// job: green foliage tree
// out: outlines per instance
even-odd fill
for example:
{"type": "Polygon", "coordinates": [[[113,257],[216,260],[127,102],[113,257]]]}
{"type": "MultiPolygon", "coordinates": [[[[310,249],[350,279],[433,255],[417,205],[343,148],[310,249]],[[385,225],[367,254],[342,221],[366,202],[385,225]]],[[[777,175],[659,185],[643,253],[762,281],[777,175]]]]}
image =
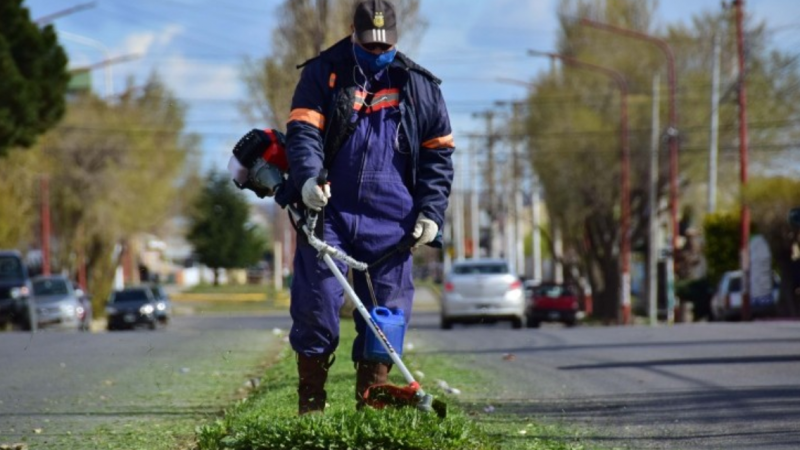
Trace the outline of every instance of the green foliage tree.
{"type": "Polygon", "coordinates": [[[228,176],[211,171],[189,215],[190,226],[187,238],[193,245],[200,262],[213,269],[214,275],[214,285],[219,285],[219,268],[243,268],[257,263],[263,256],[266,246],[266,240],[261,230],[249,222],[250,207],[242,192],[234,188],[228,176]]]}
{"type": "Polygon", "coordinates": [[[38,219],[39,181],[39,162],[35,156],[35,152],[12,149],[0,163],[0,219],[0,248],[24,248],[33,240],[35,233],[35,225],[38,219]]]}
{"type": "Polygon", "coordinates": [[[738,211],[734,213],[714,213],[706,216],[703,225],[703,231],[705,238],[704,254],[706,259],[708,278],[713,284],[717,283],[726,271],[735,270],[740,267],[740,239],[741,221],[738,211]]]}
{"type": "MultiPolygon", "coordinates": [[[[285,0],[277,13],[282,21],[273,33],[273,46],[271,54],[260,61],[245,61],[242,78],[246,86],[249,100],[243,103],[243,112],[251,119],[270,126],[282,128],[288,118],[292,95],[300,74],[297,65],[315,56],[321,51],[349,34],[355,0],[285,0]]],[[[399,31],[403,44],[412,47],[426,26],[419,14],[420,0],[394,0],[399,20],[399,31]]]]}
{"type": "Polygon", "coordinates": [[[65,95],[69,78],[66,54],[58,42],[55,31],[51,25],[41,28],[31,21],[28,9],[22,6],[23,0],[0,0],[0,15],[2,22],[0,29],[0,100],[0,157],[4,156],[11,147],[28,147],[34,143],[35,138],[54,126],[63,115],[65,108],[65,95]]]}
{"type": "Polygon", "coordinates": [[[131,237],[140,232],[158,233],[180,209],[180,205],[189,189],[184,188],[190,177],[193,154],[197,145],[197,138],[184,132],[185,106],[166,90],[157,76],[152,75],[141,88],[133,89],[131,80],[125,94],[113,104],[92,95],[79,96],[70,102],[64,120],[44,137],[34,150],[40,171],[46,173],[50,180],[50,202],[52,213],[55,269],[76,272],[79,253],[83,252],[89,276],[89,287],[96,302],[94,310],[101,314],[103,301],[111,290],[115,271],[120,261],[114,257],[116,249],[127,244],[131,237]]]}

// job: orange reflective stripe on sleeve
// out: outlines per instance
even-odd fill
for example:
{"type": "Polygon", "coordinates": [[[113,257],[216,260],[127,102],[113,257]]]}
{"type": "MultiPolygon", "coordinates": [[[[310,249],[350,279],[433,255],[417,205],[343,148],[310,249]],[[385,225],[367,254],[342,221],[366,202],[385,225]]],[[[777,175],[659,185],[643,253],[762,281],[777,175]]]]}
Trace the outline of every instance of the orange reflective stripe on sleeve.
{"type": "Polygon", "coordinates": [[[423,142],[422,146],[429,149],[448,148],[455,148],[454,140],[452,134],[445,136],[436,138],[423,142]]]}
{"type": "Polygon", "coordinates": [[[325,121],[325,117],[320,113],[314,110],[305,108],[296,108],[290,112],[289,122],[294,121],[300,121],[305,122],[321,130],[324,129],[325,121]]]}

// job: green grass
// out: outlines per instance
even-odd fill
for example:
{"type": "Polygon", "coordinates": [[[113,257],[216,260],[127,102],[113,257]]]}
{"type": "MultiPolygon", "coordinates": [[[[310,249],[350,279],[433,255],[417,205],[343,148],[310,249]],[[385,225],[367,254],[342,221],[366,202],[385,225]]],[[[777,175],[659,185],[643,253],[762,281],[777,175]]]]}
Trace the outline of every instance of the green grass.
{"type": "MultiPolygon", "coordinates": [[[[347,356],[341,356],[331,369],[327,386],[329,406],[323,414],[297,416],[297,379],[294,356],[287,350],[279,362],[268,370],[259,390],[246,400],[239,402],[228,410],[223,418],[198,429],[199,450],[270,450],[274,449],[319,450],[353,449],[486,450],[499,448],[477,423],[468,417],[458,408],[452,409],[444,421],[434,414],[421,412],[411,408],[377,410],[369,409],[356,412],[354,396],[355,371],[347,356]]],[[[354,334],[352,322],[343,321],[340,354],[348,355],[354,334]]],[[[393,371],[391,381],[396,384],[405,384],[397,371],[393,371]]]]}
{"type": "MultiPolygon", "coordinates": [[[[500,406],[497,412],[486,413],[487,402],[459,402],[459,396],[448,394],[441,380],[475,394],[474,398],[488,398],[498,382],[488,373],[478,372],[467,367],[466,362],[440,355],[404,353],[404,361],[419,378],[425,390],[448,404],[448,417],[442,420],[435,415],[420,412],[412,408],[356,411],[354,396],[355,373],[348,353],[354,336],[351,322],[343,320],[339,360],[332,366],[327,386],[329,406],[323,414],[297,416],[297,378],[294,356],[287,348],[276,364],[268,369],[258,390],[248,398],[237,403],[226,411],[224,417],[198,428],[197,438],[199,450],[317,450],[374,449],[397,450],[413,449],[428,450],[582,450],[592,448],[583,443],[579,433],[560,426],[542,424],[523,414],[503,411],[500,406]]],[[[396,369],[390,381],[399,385],[406,384],[396,369]]]]}

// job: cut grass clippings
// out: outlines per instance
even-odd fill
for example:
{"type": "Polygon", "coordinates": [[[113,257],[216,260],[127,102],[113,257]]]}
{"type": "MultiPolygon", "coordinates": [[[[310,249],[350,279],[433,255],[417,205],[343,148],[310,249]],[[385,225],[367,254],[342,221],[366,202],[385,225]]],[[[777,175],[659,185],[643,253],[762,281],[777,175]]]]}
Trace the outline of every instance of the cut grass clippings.
{"type": "MultiPolygon", "coordinates": [[[[239,402],[229,409],[223,418],[198,428],[197,438],[199,450],[339,450],[353,449],[432,450],[479,450],[498,449],[497,443],[487,435],[481,427],[457,408],[450,408],[447,419],[441,419],[434,414],[421,412],[413,408],[388,408],[384,410],[365,409],[356,412],[354,396],[355,371],[348,355],[355,335],[352,322],[343,320],[339,354],[343,356],[332,366],[326,387],[329,405],[324,414],[297,415],[296,366],[293,354],[287,349],[277,363],[268,370],[259,388],[247,399],[239,402]]],[[[396,369],[390,381],[399,385],[406,384],[396,369]]],[[[413,368],[413,361],[406,360],[406,364],[413,368]]],[[[442,393],[432,392],[441,397],[442,393]]]]}

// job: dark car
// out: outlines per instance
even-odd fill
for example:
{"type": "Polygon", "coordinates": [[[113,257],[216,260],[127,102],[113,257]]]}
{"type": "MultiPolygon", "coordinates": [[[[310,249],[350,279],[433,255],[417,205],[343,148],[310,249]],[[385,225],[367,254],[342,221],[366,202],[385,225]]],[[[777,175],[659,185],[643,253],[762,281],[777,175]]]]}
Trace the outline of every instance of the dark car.
{"type": "Polygon", "coordinates": [[[30,324],[28,311],[30,298],[32,291],[30,279],[21,254],[17,251],[0,251],[0,329],[4,329],[9,325],[29,330],[30,324]]]}
{"type": "Polygon", "coordinates": [[[130,329],[140,326],[145,326],[151,329],[156,329],[158,321],[156,314],[156,300],[152,294],[151,289],[145,286],[131,287],[115,291],[111,296],[106,306],[107,322],[107,329],[110,331],[124,329],[130,329]]]}
{"type": "Polygon", "coordinates": [[[148,286],[156,301],[156,316],[159,322],[165,325],[168,323],[172,315],[172,304],[169,296],[162,286],[155,284],[148,286]]]}
{"type": "Polygon", "coordinates": [[[579,296],[576,289],[568,285],[556,283],[542,283],[534,288],[526,309],[526,323],[529,328],[538,328],[542,322],[561,322],[568,326],[574,326],[583,317],[580,308],[579,296]]]}

